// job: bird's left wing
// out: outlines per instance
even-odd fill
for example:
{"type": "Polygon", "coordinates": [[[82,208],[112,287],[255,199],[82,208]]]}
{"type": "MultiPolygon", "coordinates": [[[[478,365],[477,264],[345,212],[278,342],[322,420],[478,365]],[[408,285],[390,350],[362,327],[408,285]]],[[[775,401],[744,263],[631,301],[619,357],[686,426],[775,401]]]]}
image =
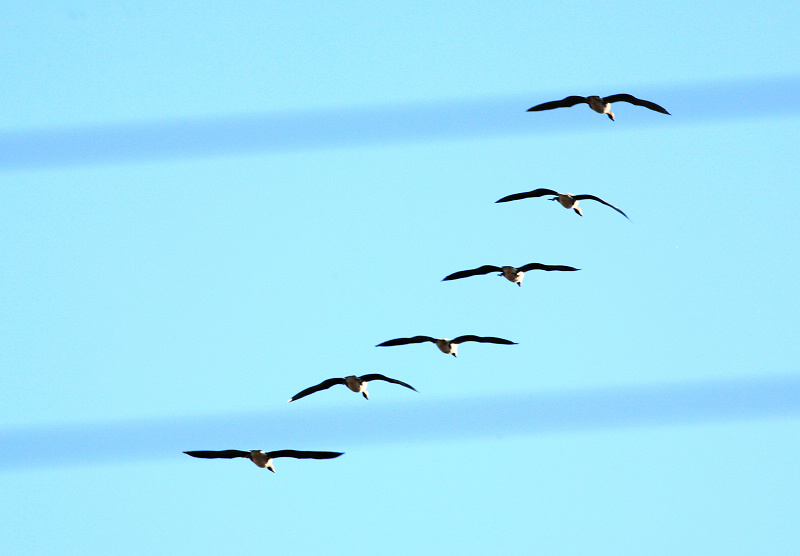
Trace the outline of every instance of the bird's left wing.
{"type": "Polygon", "coordinates": [[[300,392],[288,400],[291,402],[316,392],[322,390],[329,388],[337,384],[345,384],[345,380],[342,378],[332,378],[324,381],[317,385],[308,388],[300,392]]]}
{"type": "Polygon", "coordinates": [[[391,346],[404,345],[414,343],[430,342],[434,342],[437,340],[429,336],[414,336],[416,337],[404,338],[398,338],[386,341],[379,344],[375,347],[386,347],[391,346]]]}
{"type": "Polygon", "coordinates": [[[443,281],[453,280],[472,276],[479,275],[487,274],[494,271],[501,271],[503,270],[499,267],[491,265],[485,265],[478,268],[468,270],[464,270],[453,273],[445,277],[443,281]]]}
{"type": "Polygon", "coordinates": [[[584,103],[587,102],[586,97],[578,96],[569,96],[563,99],[555,101],[551,101],[540,104],[530,108],[526,111],[541,111],[565,107],[570,107],[580,103],[584,103]]]}
{"type": "Polygon", "coordinates": [[[499,199],[496,203],[506,202],[518,200],[526,198],[535,197],[540,197],[546,195],[554,195],[559,196],[558,192],[548,189],[544,188],[540,188],[532,191],[513,194],[499,199]]]}
{"type": "Polygon", "coordinates": [[[242,457],[250,458],[250,452],[238,450],[224,450],[222,451],[186,451],[185,454],[198,458],[215,459],[221,458],[228,459],[242,457]]]}

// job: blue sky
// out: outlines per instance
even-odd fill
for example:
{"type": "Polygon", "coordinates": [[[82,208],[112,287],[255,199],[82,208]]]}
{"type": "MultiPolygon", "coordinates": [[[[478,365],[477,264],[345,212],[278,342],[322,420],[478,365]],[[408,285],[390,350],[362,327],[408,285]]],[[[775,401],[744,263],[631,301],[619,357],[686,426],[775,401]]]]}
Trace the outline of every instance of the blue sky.
{"type": "Polygon", "coordinates": [[[542,5],[512,2],[218,4],[212,3],[35,2],[6,8],[0,37],[4,90],[0,137],[0,377],[0,490],[7,509],[0,532],[8,553],[221,554],[261,547],[272,552],[344,554],[519,553],[564,554],[796,554],[800,549],[800,487],[797,478],[800,401],[797,189],[800,74],[797,3],[591,2],[542,5]],[[335,450],[347,453],[331,461],[277,460],[275,476],[247,462],[190,459],[181,451],[231,448],[335,450]],[[623,103],[614,123],[583,106],[529,114],[529,106],[571,95],[623,93],[652,100],[670,110],[671,117],[623,103]],[[329,377],[376,372],[413,384],[419,393],[380,381],[371,384],[369,401],[338,386],[287,405],[288,397],[329,377]],[[631,220],[597,203],[583,202],[584,218],[540,198],[495,205],[502,196],[540,187],[601,196],[626,212],[631,220]],[[472,334],[508,337],[519,345],[463,344],[456,360],[428,344],[375,349],[379,341],[420,334],[442,337],[472,334]],[[519,266],[531,262],[576,266],[580,272],[528,272],[521,289],[494,275],[440,282],[449,273],[486,264],[519,266]]]}

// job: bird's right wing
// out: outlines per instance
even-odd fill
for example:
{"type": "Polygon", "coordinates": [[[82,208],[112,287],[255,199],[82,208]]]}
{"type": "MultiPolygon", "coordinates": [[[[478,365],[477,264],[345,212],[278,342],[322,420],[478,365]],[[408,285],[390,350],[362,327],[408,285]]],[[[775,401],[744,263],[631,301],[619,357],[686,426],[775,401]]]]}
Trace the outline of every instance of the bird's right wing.
{"type": "Polygon", "coordinates": [[[636,105],[645,107],[664,114],[671,115],[668,111],[659,105],[651,101],[639,99],[629,94],[616,94],[604,98],[605,101],[613,103],[614,102],[627,102],[636,105]]]}
{"type": "Polygon", "coordinates": [[[214,459],[222,458],[227,459],[242,457],[250,458],[250,451],[232,450],[224,450],[222,451],[187,451],[183,453],[197,458],[214,459]]]}
{"type": "Polygon", "coordinates": [[[363,380],[369,382],[369,381],[378,380],[386,381],[391,383],[398,384],[413,390],[416,391],[416,389],[411,385],[396,379],[391,378],[381,374],[368,374],[360,377],[363,380]]]}
{"type": "Polygon", "coordinates": [[[432,342],[437,341],[433,338],[428,336],[414,336],[416,337],[404,338],[399,338],[383,342],[377,345],[376,347],[386,347],[391,346],[404,345],[413,343],[432,342]]]}
{"type": "Polygon", "coordinates": [[[596,196],[588,194],[582,194],[580,195],[575,195],[573,198],[577,200],[582,200],[586,199],[593,200],[597,201],[615,210],[621,214],[625,217],[630,220],[630,219],[622,210],[615,206],[596,196]]]}
{"type": "Polygon", "coordinates": [[[559,196],[558,192],[548,189],[544,188],[540,188],[532,191],[513,194],[502,198],[495,202],[498,203],[512,201],[533,197],[540,197],[546,195],[552,195],[559,196]]]}
{"type": "Polygon", "coordinates": [[[487,274],[494,271],[503,271],[500,267],[489,265],[485,265],[478,268],[467,270],[459,271],[449,275],[442,280],[444,281],[453,280],[472,276],[479,275],[487,274]]]}
{"type": "Polygon", "coordinates": [[[317,385],[308,388],[302,391],[290,398],[289,402],[291,402],[321,390],[327,389],[337,384],[345,384],[345,380],[342,378],[333,378],[326,380],[317,385]]]}
{"type": "Polygon", "coordinates": [[[272,458],[289,457],[300,459],[333,459],[344,454],[339,452],[315,451],[282,450],[269,452],[267,455],[272,458]]]}
{"type": "Polygon", "coordinates": [[[578,96],[569,96],[561,100],[547,102],[534,106],[526,111],[541,111],[564,107],[570,107],[580,103],[586,103],[587,101],[586,97],[578,96]]]}
{"type": "Polygon", "coordinates": [[[495,337],[483,337],[472,335],[465,335],[455,338],[450,342],[454,344],[458,344],[469,341],[472,341],[484,343],[491,343],[509,345],[515,345],[516,343],[509,340],[504,339],[495,337]]]}
{"type": "Polygon", "coordinates": [[[522,271],[526,272],[530,270],[558,271],[575,271],[580,270],[573,267],[561,265],[546,265],[538,263],[530,263],[518,268],[522,271]]]}

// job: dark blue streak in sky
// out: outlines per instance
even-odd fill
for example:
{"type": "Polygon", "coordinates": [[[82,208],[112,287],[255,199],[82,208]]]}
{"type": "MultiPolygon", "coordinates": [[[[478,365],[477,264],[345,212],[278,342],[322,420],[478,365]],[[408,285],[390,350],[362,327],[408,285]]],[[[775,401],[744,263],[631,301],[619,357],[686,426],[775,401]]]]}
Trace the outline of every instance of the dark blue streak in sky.
{"type": "Polygon", "coordinates": [[[680,124],[748,117],[792,115],[800,113],[800,76],[759,80],[743,80],[684,86],[670,86],[604,91],[553,91],[505,97],[376,106],[368,108],[339,109],[271,114],[256,114],[202,119],[136,123],[66,129],[0,133],[0,171],[85,164],[99,164],[185,157],[357,146],[413,141],[425,141],[471,137],[586,131],[593,132],[613,126],[617,128],[680,124]],[[613,123],[583,106],[538,113],[525,112],[532,105],[574,94],[612,94],[629,92],[664,105],[673,115],[669,116],[630,106],[613,123]]]}
{"type": "Polygon", "coordinates": [[[0,432],[0,470],[25,469],[53,465],[51,458],[57,458],[57,465],[84,465],[102,462],[121,462],[158,458],[181,457],[184,450],[225,449],[303,449],[348,451],[355,446],[369,444],[458,440],[646,426],[656,426],[800,416],[800,375],[790,375],[675,385],[638,386],[551,393],[535,393],[456,400],[419,401],[385,404],[376,398],[367,402],[356,396],[342,396],[342,407],[324,410],[310,409],[299,401],[274,410],[226,415],[13,429],[0,432]]]}

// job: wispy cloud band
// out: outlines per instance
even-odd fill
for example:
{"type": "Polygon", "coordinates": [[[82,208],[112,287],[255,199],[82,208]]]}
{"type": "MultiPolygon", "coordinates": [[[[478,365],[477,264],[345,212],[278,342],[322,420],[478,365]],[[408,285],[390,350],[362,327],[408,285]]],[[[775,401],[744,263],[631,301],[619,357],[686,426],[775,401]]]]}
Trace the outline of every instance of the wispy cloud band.
{"type": "Polygon", "coordinates": [[[387,105],[369,107],[270,114],[251,114],[201,119],[130,123],[67,129],[20,131],[0,133],[0,171],[69,165],[98,164],[174,158],[324,148],[335,148],[414,141],[426,141],[502,135],[587,131],[595,131],[601,126],[641,126],[685,124],[691,122],[761,116],[791,115],[800,112],[800,76],[758,80],[744,80],[632,90],[645,98],[654,98],[672,113],[672,118],[646,111],[635,118],[619,119],[614,125],[587,112],[579,117],[564,114],[564,110],[530,114],[525,112],[531,105],[573,94],[614,94],[622,91],[563,91],[504,97],[387,105]]]}
{"type": "Polygon", "coordinates": [[[52,465],[52,457],[63,465],[84,465],[105,462],[177,457],[183,450],[249,448],[280,449],[289,448],[347,450],[354,446],[368,444],[420,442],[485,438],[649,426],[660,426],[800,416],[800,374],[679,384],[638,386],[548,393],[531,393],[456,400],[441,400],[387,404],[374,400],[367,403],[355,396],[343,398],[341,407],[330,409],[309,409],[300,403],[260,412],[76,425],[31,427],[0,431],[0,471],[52,465]]]}

